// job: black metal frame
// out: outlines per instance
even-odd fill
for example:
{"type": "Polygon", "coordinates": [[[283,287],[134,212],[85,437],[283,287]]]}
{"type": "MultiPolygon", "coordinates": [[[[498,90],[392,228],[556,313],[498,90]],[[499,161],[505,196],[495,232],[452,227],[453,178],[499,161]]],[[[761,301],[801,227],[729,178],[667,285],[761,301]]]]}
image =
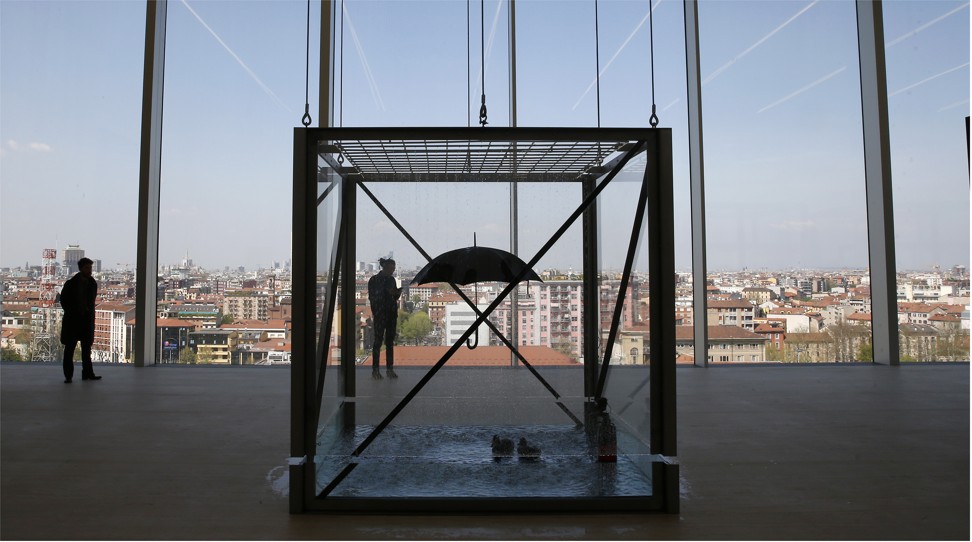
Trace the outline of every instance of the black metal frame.
{"type": "MultiPolygon", "coordinates": [[[[675,291],[671,140],[670,129],[574,128],[299,128],[295,130],[294,235],[291,479],[291,511],[381,511],[393,500],[398,511],[455,511],[678,510],[678,467],[675,459],[675,374],[674,319],[670,314],[675,291]],[[331,309],[320,327],[322,347],[314,353],[317,235],[317,207],[329,194],[316,195],[321,174],[342,185],[340,227],[331,265],[332,278],[340,266],[342,307],[354,307],[354,269],[356,192],[359,187],[425,258],[432,258],[367,188],[366,182],[420,182],[453,181],[500,182],[582,182],[584,201],[528,263],[531,269],[576,220],[583,215],[585,307],[598,306],[596,201],[600,193],[633,157],[645,153],[646,166],[607,348],[598,368],[598,310],[584,310],[585,395],[592,399],[602,396],[608,372],[611,350],[643,221],[647,213],[651,308],[651,350],[653,358],[650,368],[651,453],[663,457],[652,465],[653,492],[650,497],[488,499],[484,498],[432,499],[335,498],[326,496],[357,464],[356,459],[475,331],[484,321],[551,393],[574,423],[582,422],[562,404],[559,395],[487,318],[514,289],[517,281],[511,282],[483,312],[455,285],[451,285],[475,311],[478,318],[406,396],[356,448],[346,468],[316,497],[314,459],[331,324],[337,284],[332,284],[324,303],[331,309]],[[318,160],[323,159],[327,167],[319,168],[318,160]]],[[[347,399],[355,395],[353,356],[342,355],[340,390],[347,399]]],[[[342,310],[342,330],[354,330],[354,310],[342,310]]],[[[354,352],[354,334],[346,331],[340,339],[343,352],[354,352]]],[[[353,403],[345,402],[341,412],[353,419],[353,403]]]]}

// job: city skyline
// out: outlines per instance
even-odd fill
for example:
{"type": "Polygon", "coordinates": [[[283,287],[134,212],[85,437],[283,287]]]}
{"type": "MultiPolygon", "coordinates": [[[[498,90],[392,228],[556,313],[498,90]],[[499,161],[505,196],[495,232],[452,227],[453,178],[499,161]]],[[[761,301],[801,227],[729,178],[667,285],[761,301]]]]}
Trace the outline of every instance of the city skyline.
{"type": "MultiPolygon", "coordinates": [[[[197,262],[187,252],[182,260],[171,262],[161,262],[158,268],[160,272],[169,270],[180,269],[198,270],[205,273],[241,272],[252,273],[262,271],[289,271],[292,259],[274,260],[251,267],[239,263],[209,266],[197,262]],[[185,265],[188,256],[190,264],[185,265]]],[[[800,267],[794,266],[773,268],[767,267],[746,267],[737,269],[708,267],[707,271],[709,276],[724,274],[759,274],[763,273],[778,274],[807,272],[840,273],[866,273],[869,269],[865,266],[832,266],[800,267]]],[[[898,269],[898,274],[951,273],[958,269],[968,271],[968,265],[961,263],[944,265],[936,265],[926,268],[898,269]]],[[[128,272],[134,273],[135,267],[134,263],[121,262],[112,265],[86,252],[85,256],[101,262],[101,273],[128,272]]],[[[35,270],[43,267],[43,258],[39,258],[14,265],[0,265],[0,270],[35,270]]],[[[421,269],[425,263],[414,263],[396,258],[398,265],[395,275],[410,274],[421,269]]],[[[557,272],[582,274],[582,269],[579,265],[562,267],[538,267],[538,272],[557,272]]],[[[370,265],[378,269],[378,258],[390,256],[385,254],[370,260],[355,260],[358,267],[370,265]]],[[[55,261],[55,267],[64,269],[64,249],[57,249],[58,256],[55,261]]],[[[607,273],[621,273],[622,267],[602,267],[601,271],[607,273]]],[[[691,274],[691,267],[675,267],[678,274],[691,274]]],[[[68,245],[67,247],[84,251],[84,246],[68,245]]],[[[634,273],[648,274],[635,268],[634,273]]],[[[70,273],[78,271],[74,268],[70,273]]]]}
{"type": "MultiPolygon", "coordinates": [[[[707,257],[709,269],[862,268],[868,264],[853,3],[808,2],[702,2],[700,15],[706,144],[707,257]]],[[[20,2],[2,2],[2,76],[0,267],[14,267],[39,260],[40,249],[79,244],[108,267],[134,263],[144,6],[135,2],[20,2]]],[[[291,138],[303,106],[306,2],[180,2],[169,3],[159,262],[177,263],[187,248],[202,267],[257,267],[290,258],[291,138]]],[[[677,267],[687,269],[691,250],[681,4],[664,0],[653,2],[655,66],[649,65],[647,3],[618,1],[600,3],[600,59],[594,58],[593,2],[517,2],[518,125],[603,126],[645,126],[653,93],[663,125],[674,127],[677,267]],[[596,60],[601,71],[599,89],[594,83],[596,60]],[[559,25],[545,24],[556,11],[559,25]]],[[[888,2],[885,15],[898,271],[969,264],[967,160],[961,124],[968,112],[968,1],[888,2]]],[[[467,81],[466,10],[462,2],[347,2],[340,89],[344,91],[333,122],[347,126],[464,125],[475,122],[479,98],[478,9],[472,9],[471,59],[467,81]],[[401,32],[402,27],[435,29],[429,32],[401,32]]],[[[437,222],[413,212],[407,225],[431,253],[469,244],[475,232],[484,244],[506,248],[509,243],[509,204],[500,197],[477,197],[471,186],[452,193],[452,198],[477,203],[477,214],[437,222]]],[[[485,78],[491,127],[509,124],[506,2],[485,3],[485,78]]],[[[531,256],[553,216],[576,205],[576,196],[561,188],[523,187],[520,194],[520,255],[531,256]]],[[[358,259],[394,250],[404,262],[423,263],[383,218],[364,208],[358,259]]],[[[572,232],[540,265],[579,268],[570,251],[580,236],[572,232]]],[[[628,236],[611,231],[605,235],[605,265],[616,266],[628,236]]],[[[315,81],[317,60],[312,53],[310,80],[315,81]]]]}

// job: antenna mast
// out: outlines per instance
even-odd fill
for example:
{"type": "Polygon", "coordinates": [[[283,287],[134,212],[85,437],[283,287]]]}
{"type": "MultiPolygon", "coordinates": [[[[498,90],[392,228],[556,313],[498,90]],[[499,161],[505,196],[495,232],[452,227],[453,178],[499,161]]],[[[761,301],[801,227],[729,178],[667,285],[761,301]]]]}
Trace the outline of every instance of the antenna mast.
{"type": "Polygon", "coordinates": [[[34,360],[43,361],[56,361],[59,357],[59,317],[61,312],[55,301],[57,297],[56,286],[56,249],[47,248],[42,251],[42,272],[40,286],[39,306],[31,317],[31,326],[33,333],[31,344],[31,356],[34,360]]]}

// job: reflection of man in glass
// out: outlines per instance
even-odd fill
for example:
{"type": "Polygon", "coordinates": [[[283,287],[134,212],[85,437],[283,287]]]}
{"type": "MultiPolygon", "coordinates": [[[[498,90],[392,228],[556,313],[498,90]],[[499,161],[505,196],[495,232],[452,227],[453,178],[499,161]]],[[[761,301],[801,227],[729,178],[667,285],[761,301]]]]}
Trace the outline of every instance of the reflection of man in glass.
{"type": "Polygon", "coordinates": [[[393,276],[396,269],[396,264],[394,260],[381,258],[379,262],[381,270],[369,280],[368,287],[369,299],[373,317],[374,331],[374,337],[372,349],[373,369],[372,376],[375,380],[383,378],[379,371],[380,363],[380,349],[383,339],[386,347],[386,373],[391,378],[398,378],[393,369],[394,359],[393,349],[395,340],[398,312],[398,300],[402,292],[393,276]]]}

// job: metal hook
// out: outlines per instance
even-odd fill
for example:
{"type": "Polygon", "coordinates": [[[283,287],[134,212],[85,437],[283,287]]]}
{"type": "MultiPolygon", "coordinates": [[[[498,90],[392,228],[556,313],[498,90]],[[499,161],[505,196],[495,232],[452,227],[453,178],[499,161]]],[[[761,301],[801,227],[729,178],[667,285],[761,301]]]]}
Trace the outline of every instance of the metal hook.
{"type": "Polygon", "coordinates": [[[488,125],[487,118],[487,109],[485,100],[485,96],[483,93],[481,100],[481,106],[479,116],[479,122],[484,128],[487,123],[488,125]]]}
{"type": "Polygon", "coordinates": [[[311,117],[309,113],[309,104],[305,104],[305,112],[301,120],[304,127],[309,127],[312,122],[311,117]]]}

